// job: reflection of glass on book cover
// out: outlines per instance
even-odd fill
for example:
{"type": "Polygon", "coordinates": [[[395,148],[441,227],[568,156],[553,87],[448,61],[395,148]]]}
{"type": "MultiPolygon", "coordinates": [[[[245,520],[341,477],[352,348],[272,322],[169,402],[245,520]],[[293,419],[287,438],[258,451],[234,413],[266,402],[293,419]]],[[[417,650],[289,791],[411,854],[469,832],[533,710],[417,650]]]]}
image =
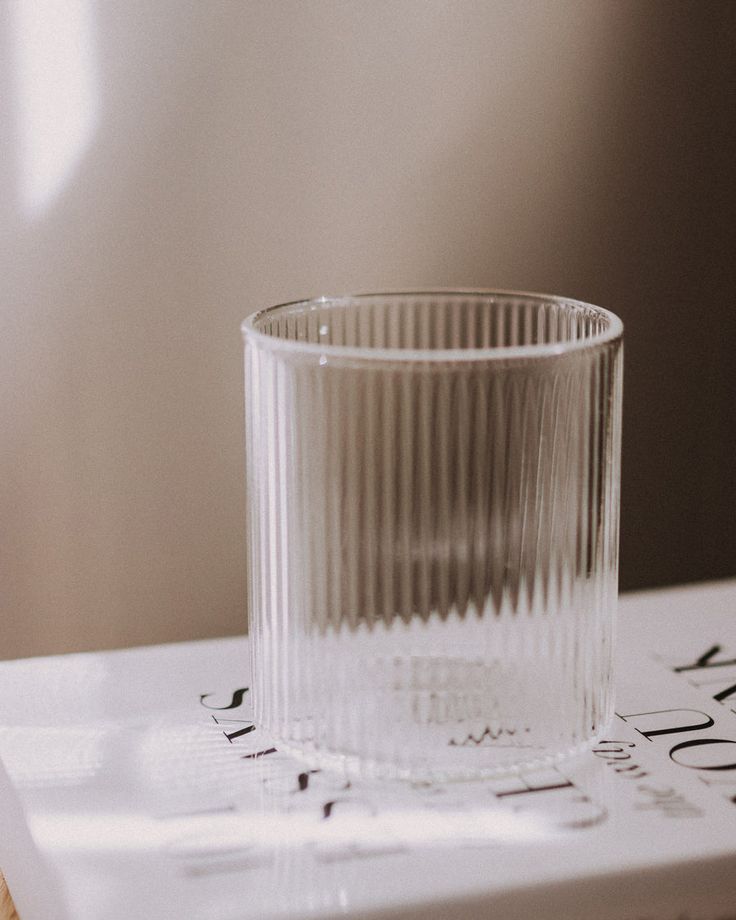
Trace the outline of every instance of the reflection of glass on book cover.
{"type": "Polygon", "coordinates": [[[626,596],[621,601],[616,717],[605,737],[580,756],[550,768],[489,781],[436,786],[348,783],[341,775],[314,771],[269,746],[250,719],[247,640],[242,638],[0,663],[0,754],[8,771],[0,770],[0,861],[23,920],[129,920],[130,916],[219,920],[354,917],[438,919],[546,917],[555,920],[724,920],[736,918],[736,581],[626,596]]]}

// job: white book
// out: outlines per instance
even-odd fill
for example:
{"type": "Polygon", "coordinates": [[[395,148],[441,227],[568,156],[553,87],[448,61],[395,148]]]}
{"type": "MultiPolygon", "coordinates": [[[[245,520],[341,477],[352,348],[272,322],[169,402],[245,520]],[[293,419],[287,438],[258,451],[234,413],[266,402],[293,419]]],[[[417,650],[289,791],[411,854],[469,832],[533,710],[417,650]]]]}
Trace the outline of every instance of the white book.
{"type": "Polygon", "coordinates": [[[0,864],[23,920],[165,920],[262,920],[352,917],[399,920],[528,920],[734,920],[736,916],[736,581],[626,595],[620,603],[616,717],[603,739],[581,755],[550,768],[490,781],[415,788],[399,783],[349,785],[337,774],[314,771],[268,745],[250,719],[247,638],[238,638],[0,663],[0,864]]]}

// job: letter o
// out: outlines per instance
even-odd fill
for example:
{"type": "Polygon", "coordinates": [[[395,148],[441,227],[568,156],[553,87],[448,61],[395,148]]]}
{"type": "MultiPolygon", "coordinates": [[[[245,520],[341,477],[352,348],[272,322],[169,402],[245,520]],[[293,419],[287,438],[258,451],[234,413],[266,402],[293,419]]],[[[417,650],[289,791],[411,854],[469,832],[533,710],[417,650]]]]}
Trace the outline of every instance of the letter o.
{"type": "Polygon", "coordinates": [[[715,771],[732,770],[736,769],[736,762],[725,764],[708,765],[689,764],[678,759],[673,755],[677,752],[686,748],[712,744],[736,744],[736,741],[725,739],[709,739],[695,739],[681,742],[673,746],[669,753],[670,759],[679,765],[693,769],[715,771]]]}

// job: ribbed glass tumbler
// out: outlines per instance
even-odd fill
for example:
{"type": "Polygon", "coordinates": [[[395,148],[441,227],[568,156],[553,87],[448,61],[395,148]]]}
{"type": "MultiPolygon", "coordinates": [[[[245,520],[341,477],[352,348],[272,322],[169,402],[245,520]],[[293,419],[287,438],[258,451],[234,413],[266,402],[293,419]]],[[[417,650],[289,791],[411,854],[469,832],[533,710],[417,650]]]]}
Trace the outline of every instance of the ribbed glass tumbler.
{"type": "Polygon", "coordinates": [[[598,736],[611,715],[613,630],[617,593],[622,324],[613,314],[597,307],[558,297],[502,292],[413,292],[328,298],[287,304],[256,313],[242,324],[245,342],[249,604],[256,719],[278,744],[320,766],[336,765],[364,775],[427,780],[476,777],[555,760],[598,736]]]}

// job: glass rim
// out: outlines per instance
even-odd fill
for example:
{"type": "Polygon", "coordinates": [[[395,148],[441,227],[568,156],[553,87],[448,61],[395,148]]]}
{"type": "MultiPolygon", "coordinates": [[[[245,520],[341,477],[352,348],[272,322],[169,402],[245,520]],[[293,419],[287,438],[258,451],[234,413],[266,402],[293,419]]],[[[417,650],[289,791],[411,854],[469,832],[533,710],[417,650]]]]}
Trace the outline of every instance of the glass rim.
{"type": "Polygon", "coordinates": [[[623,335],[623,323],[617,315],[607,309],[573,298],[536,292],[500,289],[466,288],[415,289],[319,296],[280,303],[255,311],[246,317],[240,325],[244,340],[253,340],[259,347],[286,353],[369,361],[388,361],[401,363],[420,362],[448,362],[499,361],[563,356],[572,353],[592,350],[620,339],[623,335]],[[412,296],[473,296],[491,298],[514,298],[550,303],[591,311],[608,322],[607,328],[586,338],[563,342],[507,346],[499,345],[480,348],[456,348],[446,349],[349,346],[281,338],[258,329],[256,324],[267,314],[299,306],[311,310],[373,298],[395,298],[412,296]]]}

